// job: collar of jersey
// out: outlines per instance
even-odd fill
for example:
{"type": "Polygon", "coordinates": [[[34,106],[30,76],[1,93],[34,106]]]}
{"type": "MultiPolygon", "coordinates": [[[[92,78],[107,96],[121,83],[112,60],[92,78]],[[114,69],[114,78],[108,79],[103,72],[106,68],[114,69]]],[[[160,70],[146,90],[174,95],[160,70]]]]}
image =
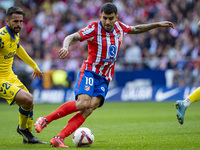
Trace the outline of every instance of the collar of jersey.
{"type": "Polygon", "coordinates": [[[111,33],[114,31],[114,27],[112,31],[110,31],[110,32],[103,28],[101,21],[99,23],[100,25],[106,32],[111,33]]]}
{"type": "MultiPolygon", "coordinates": [[[[6,29],[14,41],[16,39],[14,35],[10,29],[8,25],[6,25],[6,29]]],[[[18,34],[17,35],[18,37],[18,34]]]]}

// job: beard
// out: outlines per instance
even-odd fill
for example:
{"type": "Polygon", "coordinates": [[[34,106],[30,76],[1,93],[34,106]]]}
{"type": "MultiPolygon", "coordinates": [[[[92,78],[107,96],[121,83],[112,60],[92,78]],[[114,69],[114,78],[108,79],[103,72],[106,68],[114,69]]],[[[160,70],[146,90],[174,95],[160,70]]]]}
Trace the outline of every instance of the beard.
{"type": "Polygon", "coordinates": [[[10,28],[11,31],[15,34],[19,33],[21,29],[21,27],[13,27],[15,28],[10,28]]]}

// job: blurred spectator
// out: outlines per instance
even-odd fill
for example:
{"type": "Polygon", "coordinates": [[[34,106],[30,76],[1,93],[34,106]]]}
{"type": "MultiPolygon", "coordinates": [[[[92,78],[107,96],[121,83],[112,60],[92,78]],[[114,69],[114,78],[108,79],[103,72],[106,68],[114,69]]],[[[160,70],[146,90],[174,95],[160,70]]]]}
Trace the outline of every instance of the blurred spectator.
{"type": "Polygon", "coordinates": [[[137,46],[133,40],[131,44],[132,45],[126,49],[124,59],[125,59],[125,63],[129,66],[129,68],[133,69],[134,68],[141,68],[142,58],[142,54],[141,49],[138,45],[137,46]]]}
{"type": "Polygon", "coordinates": [[[194,68],[192,72],[192,73],[194,80],[193,85],[195,86],[199,86],[200,84],[200,62],[199,61],[195,61],[197,62],[194,62],[194,68]]]}
{"type": "Polygon", "coordinates": [[[184,86],[184,83],[183,76],[181,76],[178,68],[174,68],[174,72],[173,81],[173,86],[184,86]]]}
{"type": "Polygon", "coordinates": [[[184,81],[184,85],[187,86],[193,85],[193,80],[194,82],[191,69],[189,65],[186,65],[184,68],[183,77],[184,81]]]}

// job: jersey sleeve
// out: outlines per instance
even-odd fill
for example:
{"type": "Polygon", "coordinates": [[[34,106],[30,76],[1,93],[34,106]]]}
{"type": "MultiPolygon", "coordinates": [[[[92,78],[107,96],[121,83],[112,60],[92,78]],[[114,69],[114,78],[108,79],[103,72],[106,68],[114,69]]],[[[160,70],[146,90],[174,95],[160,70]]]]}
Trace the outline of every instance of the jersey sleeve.
{"type": "Polygon", "coordinates": [[[16,53],[20,59],[21,59],[31,67],[35,70],[36,68],[39,69],[37,65],[27,53],[23,47],[21,46],[19,46],[19,47],[16,52],[16,53]]]}
{"type": "Polygon", "coordinates": [[[91,23],[89,23],[91,24],[81,30],[77,32],[81,35],[82,40],[80,41],[83,41],[91,38],[95,36],[95,23],[93,22],[91,23]]]}
{"type": "Polygon", "coordinates": [[[119,21],[118,21],[120,25],[123,30],[124,33],[129,33],[131,30],[131,26],[130,26],[119,21]]]}

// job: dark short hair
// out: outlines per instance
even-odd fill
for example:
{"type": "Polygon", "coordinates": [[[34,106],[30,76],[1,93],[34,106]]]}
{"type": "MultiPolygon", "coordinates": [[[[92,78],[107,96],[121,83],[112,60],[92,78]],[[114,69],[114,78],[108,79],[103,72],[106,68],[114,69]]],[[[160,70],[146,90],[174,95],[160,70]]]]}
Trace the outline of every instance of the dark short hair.
{"type": "Polygon", "coordinates": [[[6,13],[6,14],[8,20],[12,15],[13,14],[19,14],[23,15],[24,18],[25,16],[25,14],[21,8],[16,6],[15,6],[8,8],[8,9],[6,13]]]}
{"type": "Polygon", "coordinates": [[[106,3],[101,6],[101,13],[105,12],[103,13],[107,14],[110,14],[114,12],[116,15],[117,13],[117,8],[113,3],[109,2],[106,3]]]}

